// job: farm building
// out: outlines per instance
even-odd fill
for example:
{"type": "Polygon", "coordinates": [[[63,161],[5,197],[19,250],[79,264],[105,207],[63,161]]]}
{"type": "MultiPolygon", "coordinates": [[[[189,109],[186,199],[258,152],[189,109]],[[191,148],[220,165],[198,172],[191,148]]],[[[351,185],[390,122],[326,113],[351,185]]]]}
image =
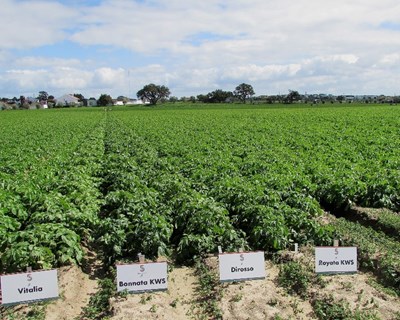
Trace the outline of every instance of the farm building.
{"type": "Polygon", "coordinates": [[[70,106],[72,105],[77,106],[81,105],[80,100],[76,97],[70,94],[66,94],[56,99],[56,104],[59,106],[70,106]]]}
{"type": "Polygon", "coordinates": [[[47,100],[42,100],[39,102],[40,108],[47,109],[48,109],[48,105],[47,100]]]}

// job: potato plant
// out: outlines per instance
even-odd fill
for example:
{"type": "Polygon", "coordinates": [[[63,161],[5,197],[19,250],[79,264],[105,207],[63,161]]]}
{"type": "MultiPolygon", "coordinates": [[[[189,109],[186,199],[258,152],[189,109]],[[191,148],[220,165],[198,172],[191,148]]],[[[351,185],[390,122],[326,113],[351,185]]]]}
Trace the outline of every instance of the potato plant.
{"type": "MultiPolygon", "coordinates": [[[[57,266],[68,263],[81,263],[84,245],[94,241],[107,265],[120,260],[134,260],[139,252],[151,257],[165,254],[183,262],[193,261],[194,257],[215,252],[220,244],[225,251],[244,249],[274,251],[290,247],[293,242],[321,245],[330,243],[335,232],[348,242],[355,238],[363,256],[371,256],[367,236],[359,237],[354,226],[345,228],[341,223],[331,226],[319,223],[326,210],[344,213],[353,205],[383,208],[399,212],[400,204],[399,169],[400,165],[399,108],[394,106],[299,108],[273,108],[262,106],[243,108],[233,105],[171,108],[135,108],[60,110],[41,112],[24,111],[4,113],[0,119],[3,140],[0,155],[0,271],[16,271],[30,265],[36,268],[57,266]]],[[[390,249],[379,267],[388,281],[398,284],[397,251],[390,249]]],[[[396,230],[398,223],[396,215],[389,220],[381,219],[382,223],[396,230]]]]}

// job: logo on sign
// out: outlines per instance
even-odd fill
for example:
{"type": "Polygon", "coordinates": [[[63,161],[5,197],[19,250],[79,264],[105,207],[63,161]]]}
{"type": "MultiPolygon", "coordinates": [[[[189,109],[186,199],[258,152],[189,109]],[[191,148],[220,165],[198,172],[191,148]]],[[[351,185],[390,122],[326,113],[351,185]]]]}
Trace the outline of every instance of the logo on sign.
{"type": "Polygon", "coordinates": [[[244,254],[240,254],[239,259],[241,267],[237,267],[233,266],[231,267],[231,271],[232,273],[237,272],[245,272],[254,271],[254,267],[242,267],[245,259],[244,254]]]}
{"type": "Polygon", "coordinates": [[[141,279],[145,274],[145,267],[144,265],[140,265],[138,274],[141,279]]]}
{"type": "Polygon", "coordinates": [[[45,271],[39,271],[7,275],[4,275],[0,277],[2,293],[2,304],[10,304],[26,302],[37,300],[51,299],[58,297],[58,291],[57,270],[47,270],[45,271]]]}
{"type": "Polygon", "coordinates": [[[19,294],[33,293],[37,292],[41,292],[43,291],[43,287],[37,286],[31,286],[31,283],[33,279],[32,274],[27,274],[27,279],[26,279],[28,283],[25,287],[19,288],[17,289],[19,294]]]}

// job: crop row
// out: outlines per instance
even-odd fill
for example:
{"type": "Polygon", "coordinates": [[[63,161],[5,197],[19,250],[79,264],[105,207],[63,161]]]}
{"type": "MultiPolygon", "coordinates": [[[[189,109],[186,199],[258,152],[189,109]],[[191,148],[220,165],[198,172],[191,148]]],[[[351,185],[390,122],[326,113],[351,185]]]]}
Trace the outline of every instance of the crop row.
{"type": "Polygon", "coordinates": [[[105,140],[105,152],[103,189],[105,202],[101,214],[101,223],[98,234],[99,242],[102,246],[105,260],[110,262],[125,258],[132,259],[140,252],[149,256],[166,255],[170,254],[172,249],[176,249],[178,259],[183,260],[190,259],[203,252],[216,251],[218,244],[231,249],[246,246],[242,234],[234,229],[228,216],[228,212],[211,198],[207,197],[192,189],[187,180],[175,172],[171,172],[168,164],[160,161],[153,149],[145,144],[141,138],[136,136],[134,131],[128,128],[110,115],[107,122],[108,128],[105,140]]]}
{"type": "Polygon", "coordinates": [[[384,285],[392,288],[400,294],[400,246],[398,241],[394,240],[381,231],[377,231],[370,227],[365,227],[358,223],[350,222],[342,218],[340,218],[332,222],[338,235],[342,241],[343,245],[357,246],[359,259],[361,263],[361,267],[374,272],[384,285]]]}
{"type": "Polygon", "coordinates": [[[19,133],[18,138],[12,135],[3,137],[16,144],[5,148],[2,153],[3,163],[1,172],[0,207],[0,250],[1,254],[0,267],[1,272],[22,270],[29,266],[35,268],[47,268],[75,262],[80,263],[83,257],[82,241],[88,239],[96,221],[100,203],[97,174],[99,169],[98,160],[103,151],[102,134],[104,130],[100,116],[57,113],[44,114],[42,118],[36,118],[34,113],[32,119],[14,125],[14,131],[19,133]],[[28,134],[34,127],[37,135],[28,134]],[[43,122],[47,118],[51,123],[43,122]]]}
{"type": "MultiPolygon", "coordinates": [[[[165,202],[166,194],[160,186],[165,182],[169,188],[178,182],[186,184],[185,192],[194,190],[204,197],[213,199],[220,207],[226,209],[233,227],[243,233],[248,245],[254,249],[283,249],[293,242],[313,242],[317,244],[328,243],[333,233],[337,234],[350,245],[358,245],[361,260],[364,264],[375,259],[376,252],[384,252],[378,248],[386,248],[379,267],[374,269],[388,286],[398,286],[398,266],[396,242],[376,248],[369,244],[371,237],[386,242],[386,235],[372,231],[358,230],[359,226],[348,221],[322,227],[316,221],[323,208],[345,210],[353,204],[398,209],[399,201],[398,181],[399,171],[399,139],[395,134],[399,119],[394,116],[398,110],[372,108],[364,110],[338,110],[338,115],[330,114],[327,110],[300,113],[292,112],[288,114],[276,110],[272,113],[254,110],[218,110],[203,110],[179,110],[172,116],[170,111],[155,113],[129,113],[122,111],[113,115],[136,133],[132,142],[137,148],[131,156],[136,153],[137,166],[151,174],[142,181],[161,193],[160,200],[165,202]],[[136,150],[147,150],[144,156],[136,150]]],[[[174,193],[180,194],[180,187],[174,193]]]]}
{"type": "MultiPolygon", "coordinates": [[[[329,242],[331,232],[329,228],[320,226],[314,218],[321,214],[321,210],[315,200],[295,190],[280,190],[276,180],[273,187],[265,184],[267,180],[251,181],[246,177],[231,176],[227,175],[210,187],[200,179],[195,179],[185,173],[185,167],[181,167],[173,158],[163,156],[158,144],[149,144],[145,137],[137,134],[136,128],[110,114],[107,123],[105,143],[104,179],[103,190],[105,197],[105,203],[101,215],[102,226],[98,235],[99,241],[103,245],[104,257],[111,262],[125,257],[131,259],[139,252],[152,256],[169,253],[169,249],[175,249],[178,260],[186,261],[201,253],[208,252],[215,252],[219,244],[226,250],[250,247],[254,249],[276,250],[284,248],[294,241],[301,242],[314,241],[319,244],[329,242]]],[[[216,173],[219,169],[217,159],[212,159],[208,169],[216,173]]],[[[199,167],[203,172],[208,173],[207,169],[199,167]]],[[[157,141],[162,144],[162,140],[157,141]]]]}
{"type": "Polygon", "coordinates": [[[93,236],[100,248],[105,262],[111,264],[117,260],[134,259],[139,252],[151,256],[175,254],[178,261],[187,261],[202,253],[215,252],[220,244],[225,250],[248,249],[278,250],[288,247],[292,242],[322,244],[331,243],[334,227],[321,225],[318,221],[324,207],[344,209],[353,204],[399,209],[399,191],[400,139],[397,134],[399,119],[395,108],[335,109],[302,109],[266,110],[262,109],[162,110],[69,111],[57,110],[42,114],[34,113],[16,124],[16,113],[10,113],[0,120],[9,143],[2,149],[1,158],[0,219],[5,222],[0,227],[1,270],[11,271],[29,266],[46,267],[81,261],[83,253],[81,244],[93,236]]]}
{"type": "Polygon", "coordinates": [[[261,179],[263,184],[281,191],[295,190],[302,194],[309,195],[320,204],[331,209],[344,209],[353,203],[369,207],[385,207],[397,211],[400,207],[399,183],[400,179],[400,142],[397,129],[399,125],[398,109],[394,108],[332,109],[266,110],[260,109],[242,110],[227,109],[219,110],[182,110],[163,112],[157,114],[120,112],[119,116],[141,136],[147,143],[155,148],[160,156],[166,158],[201,188],[212,189],[215,182],[221,180],[224,176],[246,178],[252,183],[261,179]]]}
{"type": "Polygon", "coordinates": [[[346,218],[352,221],[358,222],[365,226],[372,227],[376,230],[384,232],[387,235],[399,241],[400,241],[400,214],[386,209],[366,209],[354,207],[350,212],[350,214],[346,215],[346,218]]]}

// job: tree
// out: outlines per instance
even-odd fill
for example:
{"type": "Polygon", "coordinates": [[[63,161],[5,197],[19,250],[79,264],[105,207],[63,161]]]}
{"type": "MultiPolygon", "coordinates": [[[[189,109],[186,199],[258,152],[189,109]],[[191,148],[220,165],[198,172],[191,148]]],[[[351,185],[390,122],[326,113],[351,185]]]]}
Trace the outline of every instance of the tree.
{"type": "Polygon", "coordinates": [[[298,91],[290,90],[289,89],[289,93],[284,99],[284,103],[290,104],[301,99],[301,97],[298,91]]]}
{"type": "Polygon", "coordinates": [[[85,99],[83,95],[79,93],[74,93],[73,96],[79,99],[79,102],[83,102],[84,98],[85,99]]]}
{"type": "Polygon", "coordinates": [[[197,100],[203,103],[207,103],[208,101],[208,95],[200,94],[201,95],[197,95],[197,100]]]}
{"type": "Polygon", "coordinates": [[[267,96],[266,101],[267,103],[271,104],[275,103],[278,99],[276,95],[269,95],[271,96],[267,96]]]}
{"type": "Polygon", "coordinates": [[[29,104],[26,98],[24,97],[26,96],[21,95],[19,101],[20,99],[20,108],[25,109],[29,109],[29,104]]]}
{"type": "Polygon", "coordinates": [[[178,100],[179,99],[175,96],[171,96],[169,99],[169,102],[176,103],[178,100]]]}
{"type": "Polygon", "coordinates": [[[218,89],[208,94],[207,93],[208,101],[206,102],[215,103],[222,103],[226,101],[229,98],[233,96],[232,92],[228,91],[224,91],[220,89],[218,89]]]}
{"type": "Polygon", "coordinates": [[[336,99],[337,101],[341,103],[345,100],[345,96],[343,95],[339,95],[336,99]]]}
{"type": "Polygon", "coordinates": [[[165,86],[161,86],[153,84],[147,84],[149,85],[145,85],[142,89],[137,92],[137,97],[143,100],[147,100],[151,103],[150,104],[154,105],[161,99],[168,98],[170,94],[170,90],[165,86]]]}
{"type": "Polygon", "coordinates": [[[39,91],[39,94],[37,98],[40,101],[46,101],[48,98],[48,93],[45,91],[39,91]]]}
{"type": "Polygon", "coordinates": [[[239,99],[242,103],[246,103],[246,99],[249,98],[255,94],[255,93],[252,86],[248,84],[244,83],[242,83],[236,87],[234,92],[233,93],[235,97],[239,99]]]}
{"type": "Polygon", "coordinates": [[[103,95],[100,95],[99,100],[98,98],[97,105],[100,106],[105,106],[112,105],[113,103],[113,101],[110,95],[105,94],[101,94],[103,95]]]}

